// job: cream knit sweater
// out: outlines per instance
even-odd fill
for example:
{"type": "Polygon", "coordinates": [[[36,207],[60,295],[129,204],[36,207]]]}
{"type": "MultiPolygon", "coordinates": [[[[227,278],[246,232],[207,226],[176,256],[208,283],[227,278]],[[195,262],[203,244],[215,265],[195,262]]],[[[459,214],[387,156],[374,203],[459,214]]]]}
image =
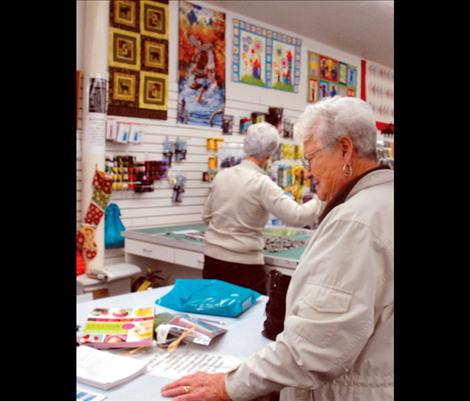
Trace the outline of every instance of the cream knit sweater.
{"type": "Polygon", "coordinates": [[[281,188],[269,178],[261,168],[249,160],[243,160],[241,164],[221,171],[215,177],[202,213],[202,220],[209,225],[205,235],[205,255],[221,260],[245,264],[264,264],[263,250],[264,242],[262,231],[268,221],[270,213],[281,219],[284,223],[293,226],[300,226],[312,224],[321,212],[324,204],[316,198],[300,206],[287,196],[281,188]]]}

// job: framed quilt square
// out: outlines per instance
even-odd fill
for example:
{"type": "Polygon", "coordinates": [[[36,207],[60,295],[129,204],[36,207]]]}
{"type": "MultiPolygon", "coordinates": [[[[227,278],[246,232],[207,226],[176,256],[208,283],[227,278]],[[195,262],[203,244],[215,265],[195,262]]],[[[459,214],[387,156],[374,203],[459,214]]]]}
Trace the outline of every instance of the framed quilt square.
{"type": "Polygon", "coordinates": [[[139,108],[158,110],[166,110],[167,106],[168,79],[167,75],[142,71],[140,73],[139,108]]]}
{"type": "Polygon", "coordinates": [[[347,96],[354,97],[356,96],[356,89],[354,88],[348,88],[347,91],[347,96]]]}
{"type": "Polygon", "coordinates": [[[168,39],[168,15],[169,13],[167,4],[160,3],[155,1],[141,0],[140,5],[140,26],[141,34],[143,34],[164,39],[168,39]]]}
{"type": "Polygon", "coordinates": [[[137,90],[139,82],[139,77],[138,72],[113,68],[110,68],[109,101],[110,105],[137,106],[137,90]]]}
{"type": "Polygon", "coordinates": [[[349,65],[348,72],[348,76],[347,85],[355,91],[356,87],[357,75],[357,70],[355,66],[349,65]]]}
{"type": "Polygon", "coordinates": [[[334,96],[338,95],[338,84],[334,83],[335,82],[330,82],[329,85],[329,95],[330,97],[334,97],[334,96]]]}
{"type": "Polygon", "coordinates": [[[110,18],[111,26],[118,28],[139,32],[139,0],[111,0],[110,5],[110,18]]]}
{"type": "Polygon", "coordinates": [[[157,39],[144,36],[141,36],[141,50],[142,70],[146,70],[153,71],[165,74],[168,74],[168,41],[161,39],[157,39]]]}
{"type": "Polygon", "coordinates": [[[135,70],[139,70],[140,66],[140,44],[139,35],[135,33],[115,28],[110,28],[110,32],[109,39],[110,43],[109,50],[109,65],[112,67],[118,67],[135,70]]]}
{"type": "Polygon", "coordinates": [[[329,83],[326,81],[320,81],[319,84],[319,99],[323,99],[329,96],[329,83]]]}
{"type": "Polygon", "coordinates": [[[336,89],[337,93],[337,95],[342,96],[346,96],[347,94],[347,87],[343,85],[338,85],[336,89]]]}
{"type": "Polygon", "coordinates": [[[309,78],[318,78],[320,77],[319,64],[319,55],[316,53],[309,51],[308,52],[308,74],[309,78]]]}
{"type": "Polygon", "coordinates": [[[340,62],[339,65],[339,76],[338,83],[343,85],[347,85],[347,81],[348,65],[344,63],[340,62]]]}
{"type": "Polygon", "coordinates": [[[314,79],[309,79],[308,99],[308,102],[312,102],[311,103],[315,102],[319,100],[319,88],[318,81],[314,79]]]}
{"type": "Polygon", "coordinates": [[[337,82],[338,80],[338,61],[328,57],[322,56],[320,56],[320,78],[331,82],[337,82]]]}

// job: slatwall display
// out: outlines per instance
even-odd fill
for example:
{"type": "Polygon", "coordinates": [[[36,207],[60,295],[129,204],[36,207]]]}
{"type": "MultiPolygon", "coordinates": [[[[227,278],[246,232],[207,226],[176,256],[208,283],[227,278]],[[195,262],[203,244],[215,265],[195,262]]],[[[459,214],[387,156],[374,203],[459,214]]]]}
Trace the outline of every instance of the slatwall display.
{"type": "MultiPolygon", "coordinates": [[[[233,135],[223,135],[220,127],[214,128],[176,123],[178,90],[177,84],[178,38],[178,2],[170,2],[169,75],[168,112],[167,120],[157,120],[119,116],[109,116],[113,121],[138,124],[142,131],[141,144],[123,144],[106,140],[105,156],[112,158],[117,155],[125,155],[136,156],[136,161],[153,160],[163,160],[162,144],[167,135],[172,142],[178,138],[187,141],[187,159],[176,163],[173,156],[169,177],[183,173],[187,178],[181,203],[172,203],[173,188],[167,180],[154,182],[154,192],[136,193],[132,190],[122,191],[113,191],[110,201],[119,205],[122,214],[121,219],[127,230],[156,226],[161,226],[199,222],[203,206],[208,193],[210,184],[202,181],[202,173],[208,170],[208,156],[215,153],[207,150],[207,137],[222,137],[225,143],[242,143],[244,136],[239,134],[239,118],[249,118],[252,112],[260,112],[267,113],[269,107],[283,107],[283,119],[295,122],[306,106],[307,90],[304,86],[300,86],[298,94],[275,92],[269,90],[231,82],[227,79],[225,114],[234,116],[233,135]]],[[[360,65],[360,58],[337,50],[303,36],[301,60],[306,60],[308,48],[314,48],[323,54],[327,54],[355,65],[360,65]]],[[[233,18],[241,18],[255,24],[260,22],[248,17],[235,14],[201,1],[193,2],[226,13],[226,31],[231,33],[233,18]]],[[[124,258],[124,248],[105,250],[105,264],[122,262],[124,258]]],[[[81,182],[81,159],[77,155],[77,229],[81,218],[80,192],[81,182]]],[[[226,35],[226,65],[231,66],[232,35],[226,35]]],[[[306,79],[306,64],[301,63],[301,81],[306,79]]],[[[81,118],[77,132],[77,141],[81,140],[81,118]]],[[[295,143],[292,139],[284,138],[283,143],[295,143]]],[[[270,25],[263,24],[272,29],[278,28],[270,25]]],[[[225,72],[229,78],[230,69],[225,72]]]]}
{"type": "MultiPolygon", "coordinates": [[[[176,124],[177,100],[177,88],[175,83],[172,89],[170,85],[168,117],[168,121],[129,118],[112,116],[115,121],[139,124],[143,132],[141,144],[123,144],[106,141],[106,155],[112,158],[116,155],[124,155],[135,156],[137,161],[152,160],[163,160],[163,142],[167,136],[172,142],[178,138],[187,142],[187,151],[186,160],[175,162],[174,157],[168,173],[170,177],[180,173],[187,177],[182,203],[174,204],[171,200],[173,190],[168,180],[154,181],[155,192],[137,193],[131,190],[123,191],[113,191],[110,202],[117,203],[121,210],[121,220],[127,229],[136,229],[149,227],[200,222],[202,209],[207,196],[210,184],[202,181],[202,173],[208,170],[208,156],[213,153],[207,150],[207,137],[220,137],[224,139],[224,143],[242,143],[244,136],[239,134],[238,120],[243,117],[249,117],[251,112],[256,111],[267,112],[270,105],[226,99],[226,113],[234,116],[235,123],[233,135],[222,135],[220,128],[208,128],[176,124]]],[[[123,250],[106,250],[106,264],[120,262],[119,257],[123,257],[123,250]]],[[[303,110],[288,109],[284,108],[284,118],[295,120],[303,110]]],[[[292,139],[282,139],[287,143],[293,143],[292,139]]]]}
{"type": "MultiPolygon", "coordinates": [[[[207,149],[207,137],[222,137],[225,143],[242,143],[244,136],[239,134],[239,126],[235,124],[233,135],[222,135],[220,128],[207,128],[176,124],[177,97],[176,84],[169,92],[169,121],[123,118],[112,116],[113,120],[140,124],[143,131],[143,136],[140,144],[122,144],[114,142],[106,142],[106,156],[123,155],[135,156],[138,161],[149,160],[162,160],[162,144],[166,137],[174,141],[177,137],[187,142],[187,159],[176,163],[173,158],[169,176],[181,174],[187,177],[182,203],[176,204],[172,203],[171,198],[173,190],[169,182],[165,180],[154,182],[155,191],[141,194],[130,191],[114,191],[110,201],[119,205],[122,213],[121,219],[128,230],[148,227],[199,222],[204,202],[207,196],[210,184],[202,181],[202,173],[208,170],[208,157],[210,153],[207,149]]],[[[247,102],[234,101],[227,98],[226,113],[233,115],[236,123],[240,118],[249,116],[252,111],[258,111],[267,112],[269,105],[263,105],[247,102]]],[[[285,118],[295,119],[303,110],[284,109],[285,118]]]]}

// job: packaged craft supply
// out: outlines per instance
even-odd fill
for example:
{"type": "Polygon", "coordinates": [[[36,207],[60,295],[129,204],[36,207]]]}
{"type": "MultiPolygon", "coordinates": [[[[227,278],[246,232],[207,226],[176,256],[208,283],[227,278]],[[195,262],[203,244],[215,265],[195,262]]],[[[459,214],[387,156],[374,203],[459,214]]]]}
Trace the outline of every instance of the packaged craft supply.
{"type": "Polygon", "coordinates": [[[169,348],[170,353],[178,346],[181,341],[188,343],[200,344],[205,346],[209,345],[214,338],[225,333],[226,329],[210,323],[202,318],[197,318],[184,314],[174,314],[162,313],[155,316],[156,327],[155,330],[157,345],[169,348]]]}
{"type": "Polygon", "coordinates": [[[179,311],[231,317],[236,317],[256,303],[261,294],[251,289],[239,286],[219,280],[201,279],[176,279],[173,289],[166,295],[156,300],[156,304],[179,311]]]}

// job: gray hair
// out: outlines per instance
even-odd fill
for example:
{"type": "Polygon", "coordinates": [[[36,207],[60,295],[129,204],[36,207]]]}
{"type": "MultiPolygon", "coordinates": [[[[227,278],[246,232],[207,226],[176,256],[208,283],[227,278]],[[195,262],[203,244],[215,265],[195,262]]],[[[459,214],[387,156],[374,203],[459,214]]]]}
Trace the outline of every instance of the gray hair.
{"type": "Polygon", "coordinates": [[[294,127],[294,139],[300,143],[315,137],[323,147],[332,141],[346,136],[350,136],[357,153],[359,156],[376,158],[376,151],[377,133],[374,114],[371,107],[364,101],[355,97],[346,97],[336,96],[331,98],[327,98],[314,104],[308,106],[299,118],[299,120],[294,127]]]}
{"type": "Polygon", "coordinates": [[[262,160],[272,154],[278,147],[280,141],[278,130],[272,125],[266,122],[262,122],[249,126],[246,136],[244,139],[243,149],[246,156],[252,156],[259,160],[262,160]]]}

